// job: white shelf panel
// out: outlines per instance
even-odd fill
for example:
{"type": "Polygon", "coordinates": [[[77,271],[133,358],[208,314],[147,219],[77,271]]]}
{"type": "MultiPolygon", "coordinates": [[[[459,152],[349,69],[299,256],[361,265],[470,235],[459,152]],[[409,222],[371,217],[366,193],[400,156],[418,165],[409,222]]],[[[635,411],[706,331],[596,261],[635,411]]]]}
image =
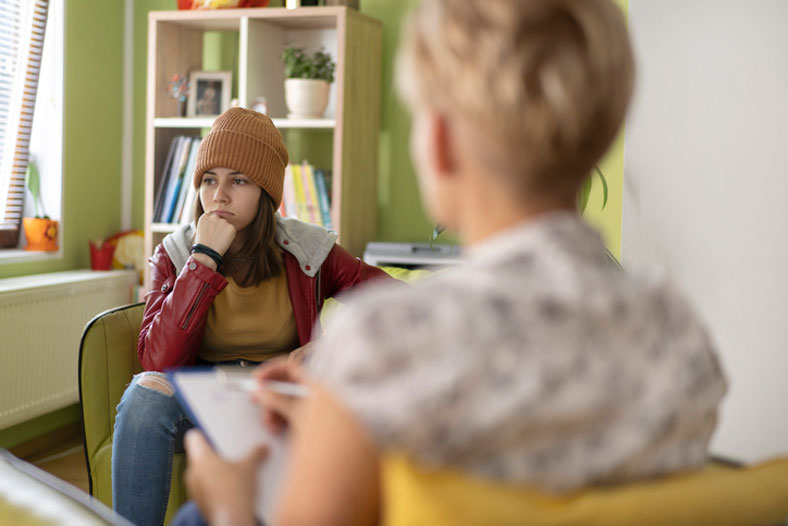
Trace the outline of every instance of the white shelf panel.
{"type": "MultiPolygon", "coordinates": [[[[299,119],[273,118],[274,125],[278,128],[283,129],[334,129],[336,125],[336,119],[299,119]]],[[[154,118],[154,127],[159,128],[188,128],[193,129],[210,128],[214,120],[214,117],[200,117],[196,118],[154,118]]]]}
{"type": "Polygon", "coordinates": [[[201,117],[197,118],[154,118],[154,127],[159,128],[210,128],[214,120],[214,117],[201,117]]]}
{"type": "MultiPolygon", "coordinates": [[[[288,30],[299,29],[319,29],[336,28],[338,24],[337,18],[343,16],[349,8],[343,6],[318,6],[314,7],[302,7],[297,9],[275,8],[252,8],[154,11],[149,14],[150,20],[158,22],[166,22],[201,30],[238,31],[241,18],[258,19],[277,27],[288,30]]],[[[368,21],[380,25],[379,21],[368,18],[354,10],[355,17],[362,17],[368,21]]]]}
{"type": "Polygon", "coordinates": [[[336,124],[336,119],[298,119],[274,118],[273,121],[276,127],[284,129],[291,128],[301,129],[305,128],[324,129],[333,129],[336,124]]]}

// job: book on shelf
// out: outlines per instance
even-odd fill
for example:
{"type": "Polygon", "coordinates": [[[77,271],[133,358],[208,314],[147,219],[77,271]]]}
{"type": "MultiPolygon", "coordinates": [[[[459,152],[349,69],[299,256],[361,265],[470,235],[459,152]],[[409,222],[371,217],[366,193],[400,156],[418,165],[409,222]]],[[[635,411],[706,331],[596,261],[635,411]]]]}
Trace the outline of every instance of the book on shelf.
{"type": "Polygon", "coordinates": [[[162,222],[168,223],[172,223],[181,188],[183,184],[186,167],[191,149],[192,142],[190,137],[183,137],[182,155],[176,171],[171,172],[170,176],[174,181],[174,189],[171,195],[168,196],[166,208],[166,215],[162,217],[162,222]]]}
{"type": "Polygon", "coordinates": [[[185,136],[176,136],[172,141],[176,143],[174,155],[166,171],[162,173],[162,177],[165,178],[165,186],[160,196],[161,204],[159,212],[154,219],[157,222],[169,222],[169,218],[173,207],[173,202],[177,199],[179,187],[179,181],[178,176],[184,168],[187,161],[189,138],[185,136]]]}
{"type": "Polygon", "coordinates": [[[290,213],[290,217],[294,217],[305,222],[309,222],[309,218],[306,206],[306,200],[301,173],[301,167],[297,164],[291,164],[291,171],[293,175],[293,185],[295,189],[295,200],[296,208],[295,213],[290,213]]]}
{"type": "Polygon", "coordinates": [[[301,166],[301,172],[304,189],[305,201],[309,222],[323,226],[322,217],[320,211],[312,166],[305,162],[303,162],[301,166]]]}
{"type": "Polygon", "coordinates": [[[166,162],[160,176],[155,201],[153,221],[161,223],[187,223],[191,221],[193,205],[196,194],[192,182],[192,177],[198,149],[201,142],[199,137],[178,135],[172,139],[166,162]]]}
{"type": "Polygon", "coordinates": [[[329,229],[332,229],[330,206],[330,195],[327,190],[326,177],[324,171],[319,169],[314,169],[313,172],[315,185],[317,192],[320,210],[322,218],[323,226],[329,229]]]}
{"type": "Polygon", "coordinates": [[[299,164],[289,164],[285,170],[282,204],[279,210],[283,217],[290,217],[329,228],[332,228],[331,218],[330,179],[330,171],[319,170],[307,162],[299,164]]]}
{"type": "Polygon", "coordinates": [[[292,165],[288,164],[286,167],[283,188],[283,193],[282,204],[280,208],[280,212],[283,217],[296,217],[296,200],[292,169],[292,165]]]}
{"type": "Polygon", "coordinates": [[[194,203],[197,198],[197,192],[193,184],[190,183],[188,186],[188,191],[185,200],[183,209],[181,214],[180,221],[181,224],[190,224],[193,220],[194,203]]]}
{"type": "Polygon", "coordinates": [[[161,176],[164,180],[164,185],[161,193],[159,197],[160,205],[158,208],[158,213],[155,218],[155,222],[163,222],[168,212],[169,203],[172,198],[175,188],[175,182],[171,174],[177,171],[182,156],[184,144],[184,136],[177,136],[173,138],[174,149],[174,153],[170,163],[166,166],[166,171],[163,171],[161,176]]]}
{"type": "Polygon", "coordinates": [[[172,161],[176,154],[179,142],[178,141],[178,136],[171,141],[167,156],[161,173],[159,176],[159,183],[155,195],[154,216],[154,221],[158,221],[162,214],[163,202],[164,201],[163,197],[166,190],[168,180],[167,176],[169,172],[172,161]]]}
{"type": "Polygon", "coordinates": [[[182,213],[185,208],[186,197],[189,193],[189,189],[193,188],[193,173],[196,162],[196,157],[201,139],[196,137],[189,139],[189,151],[188,160],[184,171],[177,201],[171,222],[176,223],[180,223],[182,213]]]}

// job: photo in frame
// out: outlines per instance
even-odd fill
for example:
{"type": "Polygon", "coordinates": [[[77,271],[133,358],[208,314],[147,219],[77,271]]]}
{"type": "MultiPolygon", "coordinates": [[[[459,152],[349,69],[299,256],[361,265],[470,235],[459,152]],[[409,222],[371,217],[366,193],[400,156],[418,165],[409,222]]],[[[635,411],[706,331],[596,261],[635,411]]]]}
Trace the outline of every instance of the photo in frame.
{"type": "Polygon", "coordinates": [[[193,71],[190,75],[189,94],[187,108],[187,117],[195,117],[218,116],[230,107],[230,101],[232,85],[232,71],[193,71]]]}

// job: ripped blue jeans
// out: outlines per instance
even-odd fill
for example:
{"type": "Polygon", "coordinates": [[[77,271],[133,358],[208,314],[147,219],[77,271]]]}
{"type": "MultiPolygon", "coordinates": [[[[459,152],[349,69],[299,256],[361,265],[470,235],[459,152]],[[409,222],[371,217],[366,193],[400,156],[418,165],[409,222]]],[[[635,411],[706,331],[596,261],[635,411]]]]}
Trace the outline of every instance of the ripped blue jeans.
{"type": "Polygon", "coordinates": [[[115,423],[112,454],[112,483],[113,509],[136,525],[143,526],[163,525],[171,485],[173,453],[183,452],[183,437],[186,431],[193,427],[174,396],[138,384],[141,378],[149,374],[165,380],[163,374],[149,372],[135,376],[121,398],[115,423]]]}

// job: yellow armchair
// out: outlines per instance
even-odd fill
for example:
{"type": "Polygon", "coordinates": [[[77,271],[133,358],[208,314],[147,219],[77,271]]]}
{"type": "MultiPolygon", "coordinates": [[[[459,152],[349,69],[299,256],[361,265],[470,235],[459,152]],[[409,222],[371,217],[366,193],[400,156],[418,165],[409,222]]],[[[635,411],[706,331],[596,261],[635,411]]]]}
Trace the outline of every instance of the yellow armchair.
{"type": "Polygon", "coordinates": [[[501,484],[482,479],[457,471],[427,469],[412,462],[403,455],[384,455],[382,470],[383,476],[384,526],[450,524],[455,526],[532,524],[545,525],[643,525],[699,526],[706,525],[784,524],[788,517],[788,458],[778,459],[751,467],[737,468],[712,464],[698,471],[641,482],[592,488],[560,495],[551,495],[532,488],[501,484]]]}

